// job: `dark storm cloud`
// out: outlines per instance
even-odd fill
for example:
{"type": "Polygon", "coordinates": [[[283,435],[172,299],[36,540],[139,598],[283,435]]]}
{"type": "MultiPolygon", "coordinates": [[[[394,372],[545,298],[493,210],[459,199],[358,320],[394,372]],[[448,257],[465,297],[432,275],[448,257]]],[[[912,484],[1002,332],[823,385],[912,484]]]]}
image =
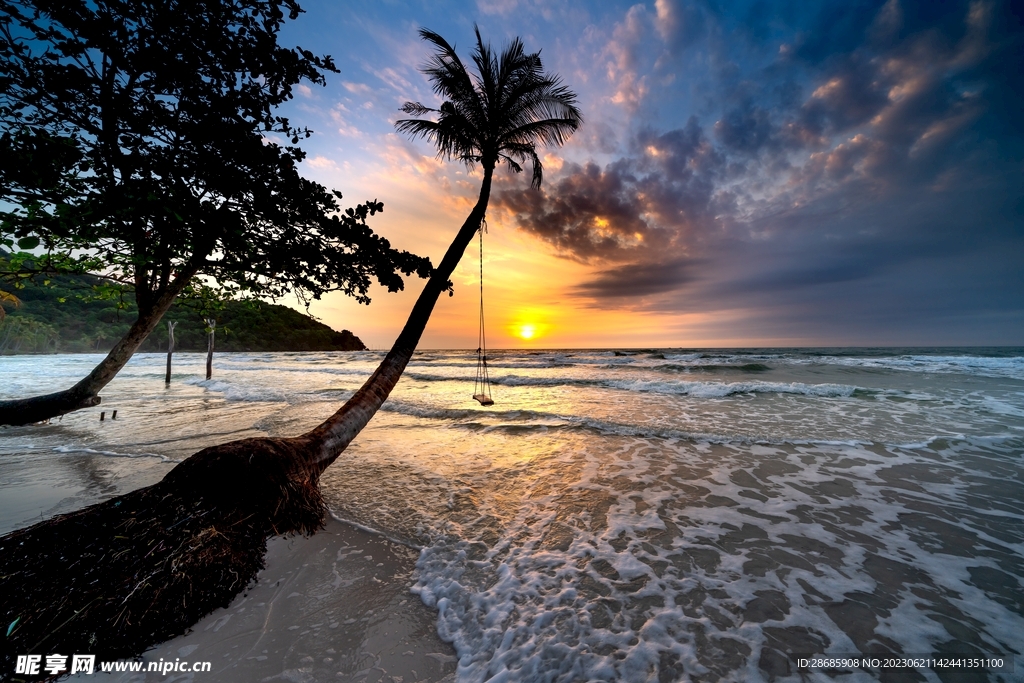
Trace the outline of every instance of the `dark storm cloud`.
{"type": "Polygon", "coordinates": [[[885,73],[882,66],[865,57],[851,56],[827,71],[825,81],[801,107],[798,120],[800,124],[812,130],[818,135],[843,133],[868,122],[888,104],[888,92],[893,85],[891,77],[885,73]]]}
{"type": "MultiPolygon", "coordinates": [[[[709,141],[695,119],[691,118],[685,127],[660,134],[643,130],[632,142],[633,154],[621,158],[602,169],[592,163],[585,166],[571,165],[563,169],[561,179],[537,191],[498,191],[495,196],[495,207],[511,215],[520,228],[554,245],[562,255],[579,261],[601,263],[653,258],[668,251],[684,251],[690,242],[697,242],[711,220],[715,202],[715,181],[724,171],[724,158],[709,141]]],[[[669,273],[668,265],[659,264],[650,271],[664,274],[671,285],[683,281],[669,273]]],[[[645,276],[644,291],[665,290],[649,281],[651,276],[645,276]]],[[[599,295],[608,289],[597,285],[593,291],[599,295]]]]}
{"type": "Polygon", "coordinates": [[[621,251],[630,251],[638,241],[637,235],[649,236],[653,230],[644,218],[642,204],[635,191],[637,179],[632,173],[632,164],[623,159],[602,170],[592,162],[584,167],[571,166],[563,178],[545,190],[526,192],[517,191],[499,192],[495,198],[495,205],[513,214],[521,228],[553,244],[563,255],[583,261],[621,251]]]}
{"type": "Polygon", "coordinates": [[[726,112],[720,120],[716,122],[714,129],[717,139],[728,149],[740,152],[755,153],[759,151],[767,145],[775,141],[777,134],[772,123],[770,112],[747,101],[741,106],[726,112]]]}
{"type": "MultiPolygon", "coordinates": [[[[665,46],[650,72],[695,94],[696,116],[683,109],[686,124],[652,126],[642,113],[674,102],[671,88],[653,93],[634,109],[634,134],[619,139],[620,157],[608,164],[567,165],[541,193],[498,195],[497,202],[523,229],[553,244],[563,256],[595,265],[592,276],[574,290],[597,304],[689,312],[770,307],[794,327],[824,320],[858,321],[867,336],[873,310],[879,325],[904,324],[925,331],[959,319],[1024,340],[1024,72],[1024,30],[1011,2],[991,0],[951,3],[901,1],[829,3],[805,10],[804,3],[756,2],[734,16],[723,6],[658,0],[657,15],[630,10],[635,35],[642,17],[652,20],[665,46]],[[666,78],[673,67],[692,80],[666,78]],[[700,36],[685,32],[686,25],[703,27],[700,36]],[[691,66],[704,59],[704,76],[691,66]]],[[[632,59],[640,70],[642,43],[634,41],[632,59]]]]}
{"type": "MultiPolygon", "coordinates": [[[[960,41],[970,29],[964,19],[972,7],[968,2],[936,2],[932,0],[849,0],[841,3],[824,3],[815,11],[806,12],[812,19],[805,25],[796,26],[795,56],[811,64],[820,64],[867,47],[882,50],[900,47],[900,43],[908,39],[925,35],[931,40],[939,42],[948,48],[960,41]]],[[[994,6],[1000,3],[974,2],[974,7],[994,6]]],[[[1004,3],[1003,8],[1011,11],[1012,3],[1004,3]]]]}
{"type": "Polygon", "coordinates": [[[634,299],[669,292],[679,288],[691,280],[690,272],[696,264],[691,259],[678,259],[660,263],[654,262],[641,262],[622,265],[597,271],[594,277],[576,288],[576,293],[584,297],[604,300],[611,299],[634,299]]]}
{"type": "Polygon", "coordinates": [[[886,4],[885,0],[849,0],[838,3],[824,3],[816,9],[809,6],[807,14],[813,17],[808,25],[800,26],[796,35],[796,56],[813,64],[824,62],[839,54],[845,54],[853,51],[863,45],[867,38],[868,30],[876,21],[886,4]]]}
{"type": "MultiPolygon", "coordinates": [[[[736,100],[736,85],[719,84],[722,112],[715,126],[716,140],[732,151],[747,152],[821,148],[836,144],[835,136],[863,131],[888,144],[907,150],[941,118],[968,117],[984,108],[988,120],[980,128],[997,125],[1019,138],[1019,121],[1011,123],[1024,104],[1021,16],[1009,2],[984,1],[951,3],[893,1],[833,3],[798,14],[779,3],[768,23],[776,28],[776,35],[764,45],[766,51],[778,44],[778,56],[767,68],[747,73],[741,89],[748,93],[736,100]],[[779,24],[787,26],[779,37],[779,24]]],[[[748,12],[741,27],[745,34],[767,36],[766,31],[755,31],[752,22],[765,21],[764,3],[756,3],[760,10],[748,12]]]]}

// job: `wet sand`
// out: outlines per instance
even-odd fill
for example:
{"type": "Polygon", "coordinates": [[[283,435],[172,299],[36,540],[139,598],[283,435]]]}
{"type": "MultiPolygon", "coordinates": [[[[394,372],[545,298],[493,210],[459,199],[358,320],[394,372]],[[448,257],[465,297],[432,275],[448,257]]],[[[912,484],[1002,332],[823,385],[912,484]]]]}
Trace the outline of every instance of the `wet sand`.
{"type": "Polygon", "coordinates": [[[324,529],[312,537],[275,537],[268,543],[267,566],[254,586],[237,597],[229,607],[215,611],[195,625],[190,633],[166,642],[143,654],[144,662],[175,661],[212,662],[210,673],[155,673],[76,675],[65,680],[80,681],[164,682],[207,681],[248,683],[257,681],[401,683],[454,681],[456,659],[451,645],[441,641],[436,634],[436,614],[409,592],[417,551],[331,518],[324,529]]]}
{"type": "MultiPolygon", "coordinates": [[[[255,585],[235,598],[229,607],[215,611],[193,626],[191,632],[159,645],[143,655],[144,661],[211,661],[211,673],[96,674],[62,679],[76,681],[164,682],[351,681],[363,683],[453,681],[456,662],[453,646],[438,639],[435,613],[410,591],[418,551],[329,517],[325,528],[310,538],[298,536],[272,538],[268,543],[266,566],[255,585]]],[[[155,483],[175,464],[157,458],[112,457],[91,452],[65,453],[53,458],[50,447],[3,453],[0,459],[0,534],[155,483]]],[[[0,436],[13,436],[27,428],[0,431],[0,436]]]]}
{"type": "MultiPolygon", "coordinates": [[[[458,673],[464,680],[550,681],[605,680],[816,680],[827,675],[795,671],[794,655],[892,653],[1003,656],[1014,670],[835,671],[848,680],[1024,681],[1020,652],[1024,499],[1024,348],[1012,356],[888,354],[870,350],[823,356],[817,351],[507,353],[494,366],[503,394],[498,409],[483,411],[470,403],[465,379],[467,353],[432,352],[421,355],[384,408],[322,481],[325,498],[338,515],[427,547],[417,565],[418,594],[440,610],[429,615],[421,632],[432,638],[435,625],[459,652],[458,673]]],[[[198,373],[163,390],[161,358],[142,358],[119,377],[118,420],[101,422],[93,411],[45,428],[0,430],[0,522],[40,519],[151,483],[181,459],[207,445],[250,436],[301,434],[325,418],[379,359],[372,355],[240,354],[222,361],[217,380],[206,384],[198,373]]],[[[212,675],[126,677],[121,680],[430,681],[419,663],[399,671],[387,658],[443,659],[451,650],[413,647],[415,625],[406,609],[421,609],[407,579],[368,575],[384,557],[370,539],[339,537],[332,526],[312,540],[309,552],[274,540],[266,581],[183,637],[148,654],[149,659],[213,661],[212,675]]],[[[45,365],[75,375],[84,360],[56,357],[45,365]]],[[[396,574],[413,572],[413,552],[399,545],[396,574]]]]}

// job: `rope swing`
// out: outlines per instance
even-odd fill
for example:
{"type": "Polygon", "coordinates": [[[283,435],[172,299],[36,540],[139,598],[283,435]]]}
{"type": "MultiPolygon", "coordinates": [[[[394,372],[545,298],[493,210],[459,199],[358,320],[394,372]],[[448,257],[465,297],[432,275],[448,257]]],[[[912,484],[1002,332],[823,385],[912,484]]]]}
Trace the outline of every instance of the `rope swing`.
{"type": "Polygon", "coordinates": [[[494,402],[491,396],[491,390],[487,364],[484,315],[483,284],[483,235],[486,229],[486,222],[482,221],[479,229],[480,269],[480,296],[479,319],[479,332],[477,354],[477,366],[473,397],[483,406],[492,406],[494,402]]]}

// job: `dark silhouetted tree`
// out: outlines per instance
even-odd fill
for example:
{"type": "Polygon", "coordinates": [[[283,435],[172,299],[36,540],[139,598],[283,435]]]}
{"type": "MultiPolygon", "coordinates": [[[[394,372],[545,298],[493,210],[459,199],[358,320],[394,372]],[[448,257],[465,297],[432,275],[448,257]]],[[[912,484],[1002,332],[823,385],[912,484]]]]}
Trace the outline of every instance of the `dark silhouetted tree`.
{"type": "Polygon", "coordinates": [[[0,624],[17,619],[4,642],[12,662],[15,654],[56,651],[89,652],[107,660],[128,657],[183,630],[242,590],[261,568],[267,537],[294,530],[311,532],[322,525],[326,511],[318,479],[386,400],[410,359],[440,293],[451,289],[450,275],[484,219],[495,165],[504,160],[514,172],[526,158],[534,162],[535,185],[541,178],[536,142],[562,143],[583,121],[572,93],[555,78],[544,74],[538,54],[526,54],[519,40],[514,41],[498,56],[478,37],[473,59],[478,71],[471,76],[448,43],[437,34],[424,30],[420,34],[437,49],[425,70],[444,102],[436,111],[419,104],[406,104],[405,111],[420,115],[437,114],[437,120],[399,121],[399,129],[428,137],[437,144],[439,156],[482,166],[483,180],[478,200],[437,269],[432,273],[392,349],[360,390],[323,424],[296,438],[250,438],[204,449],[179,464],[156,485],[0,537],[0,575],[5,576],[5,590],[0,596],[0,624]],[[70,546],[75,549],[74,566],[53,573],[70,546]]]}
{"type": "Polygon", "coordinates": [[[99,394],[149,334],[178,295],[201,275],[228,295],[274,298],[293,291],[306,301],[336,289],[365,302],[373,278],[392,292],[404,288],[401,274],[429,275],[429,261],[395,249],[368,227],[365,220],[383,207],[374,201],[340,212],[340,194],[301,177],[296,166],[305,156],[297,144],[311,134],[275,112],[302,80],[323,85],[325,72],[337,72],[332,58],[278,45],[278,33],[286,18],[295,19],[301,10],[294,0],[229,0],[137,2],[133,0],[39,0],[0,3],[0,242],[24,250],[11,256],[7,279],[56,272],[91,272],[132,291],[140,312],[137,321],[97,367],[71,389],[40,397],[0,402],[0,424],[27,424],[100,402],[99,394]]]}

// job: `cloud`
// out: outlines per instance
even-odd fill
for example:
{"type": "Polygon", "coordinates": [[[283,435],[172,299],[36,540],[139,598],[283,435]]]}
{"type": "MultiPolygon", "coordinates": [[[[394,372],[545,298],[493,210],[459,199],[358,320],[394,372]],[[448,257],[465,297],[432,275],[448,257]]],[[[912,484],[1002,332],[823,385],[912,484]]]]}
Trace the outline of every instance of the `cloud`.
{"type": "MultiPolygon", "coordinates": [[[[680,125],[656,128],[643,112],[672,103],[667,90],[621,100],[632,105],[634,131],[604,148],[611,161],[566,162],[537,193],[499,188],[494,202],[520,229],[551,245],[559,256],[592,265],[592,275],[570,291],[601,306],[684,312],[773,310],[796,328],[801,320],[843,326],[841,311],[865,326],[874,307],[883,318],[934,331],[940,308],[951,321],[991,307],[990,326],[1022,319],[1024,231],[1024,126],[1011,112],[1024,91],[1024,31],[1010,19],[1007,3],[977,1],[949,7],[894,1],[823,8],[803,25],[792,24],[781,40],[777,28],[727,26],[728,16],[702,16],[724,33],[720,62],[736,72],[701,82],[703,111],[680,125]],[[921,301],[931,288],[945,303],[921,301]],[[742,28],[743,39],[727,40],[742,28]],[[826,38],[809,34],[820,28],[826,38]],[[986,258],[991,267],[977,271],[986,258]]],[[[643,63],[648,36],[687,42],[678,33],[691,6],[659,0],[655,15],[635,6],[616,30],[609,73],[621,94],[654,71],[643,63]]],[[[582,146],[597,155],[599,134],[582,146]]],[[[803,21],[799,13],[782,14],[786,22],[803,21]]],[[[746,14],[740,21],[767,21],[746,14]]]]}
{"type": "Polygon", "coordinates": [[[506,16],[517,10],[519,6],[519,0],[477,0],[477,7],[481,14],[506,16]]]}
{"type": "Polygon", "coordinates": [[[580,297],[604,301],[613,300],[629,300],[634,306],[640,298],[675,291],[692,280],[691,272],[697,263],[690,259],[682,258],[661,262],[638,262],[597,270],[590,279],[573,288],[574,294],[580,297]]]}
{"type": "Polygon", "coordinates": [[[689,281],[689,271],[697,261],[693,255],[717,228],[716,210],[729,198],[715,195],[715,181],[724,171],[724,159],[715,149],[693,117],[685,127],[660,134],[650,131],[641,132],[632,142],[634,153],[602,168],[595,164],[564,164],[558,179],[537,191],[504,188],[495,193],[494,206],[527,232],[549,243],[564,257],[600,266],[594,278],[577,286],[576,293],[584,297],[621,299],[670,291],[689,281]]]}
{"type": "Polygon", "coordinates": [[[331,159],[321,155],[318,155],[307,159],[305,163],[314,168],[321,170],[339,170],[337,163],[331,159]]]}
{"type": "Polygon", "coordinates": [[[620,133],[607,122],[599,120],[587,120],[584,126],[573,135],[572,142],[595,154],[613,154],[620,151],[620,133]]]}
{"type": "Polygon", "coordinates": [[[677,0],[656,0],[655,4],[656,14],[656,28],[660,36],[671,53],[676,54],[684,50],[694,44],[706,30],[706,20],[701,8],[694,4],[681,2],[677,0]]]}
{"type": "Polygon", "coordinates": [[[825,80],[816,87],[801,108],[800,117],[802,123],[818,132],[842,133],[868,122],[889,104],[893,84],[893,74],[887,73],[885,67],[872,59],[867,59],[857,56],[851,56],[827,71],[825,80]]]}
{"type": "Polygon", "coordinates": [[[683,249],[713,222],[714,178],[722,172],[723,159],[710,144],[696,120],[691,118],[686,127],[661,134],[646,131],[637,136],[633,144],[636,153],[600,168],[595,163],[566,165],[557,181],[538,191],[501,190],[495,196],[495,206],[509,214],[522,229],[550,243],[564,256],[585,262],[596,261],[614,262],[635,259],[639,253],[657,255],[667,248],[683,249]]]}
{"type": "Polygon", "coordinates": [[[591,162],[584,167],[574,166],[549,190],[532,191],[510,190],[500,191],[495,198],[495,207],[510,214],[521,228],[552,244],[563,255],[582,261],[613,258],[617,253],[634,251],[650,236],[651,228],[642,216],[644,208],[630,188],[635,181],[623,163],[604,170],[591,162]]]}
{"type": "Polygon", "coordinates": [[[726,148],[741,152],[756,153],[767,145],[777,142],[776,132],[772,123],[769,111],[755,105],[749,100],[741,106],[726,112],[724,116],[715,123],[714,128],[716,136],[726,148]]]}
{"type": "Polygon", "coordinates": [[[356,126],[350,123],[346,115],[350,113],[348,108],[344,104],[338,103],[331,110],[330,114],[331,118],[336,125],[336,129],[339,134],[345,137],[354,138],[360,138],[364,136],[363,132],[356,126]]]}
{"type": "Polygon", "coordinates": [[[609,82],[613,84],[614,92],[610,98],[611,102],[622,106],[628,111],[637,111],[649,91],[647,75],[639,72],[641,61],[639,55],[646,41],[650,28],[650,18],[644,6],[638,4],[629,9],[623,21],[616,25],[606,48],[606,75],[609,82]]]}
{"type": "Polygon", "coordinates": [[[372,90],[367,84],[344,81],[342,84],[347,91],[354,94],[369,94],[372,90]]]}
{"type": "Polygon", "coordinates": [[[393,68],[385,68],[383,69],[373,69],[372,73],[386,85],[402,94],[408,93],[413,90],[413,85],[393,68]]]}

